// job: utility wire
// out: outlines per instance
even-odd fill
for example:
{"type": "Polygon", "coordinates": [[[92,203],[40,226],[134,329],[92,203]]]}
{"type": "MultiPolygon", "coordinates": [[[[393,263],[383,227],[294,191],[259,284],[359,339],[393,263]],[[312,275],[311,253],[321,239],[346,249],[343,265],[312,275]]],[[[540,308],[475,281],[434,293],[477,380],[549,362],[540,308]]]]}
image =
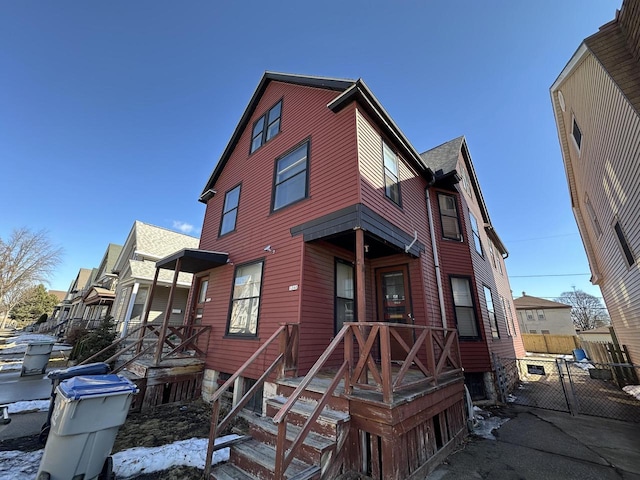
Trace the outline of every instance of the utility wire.
{"type": "Polygon", "coordinates": [[[545,277],[555,277],[576,276],[581,276],[592,275],[589,273],[574,273],[570,274],[549,274],[527,275],[509,275],[510,278],[524,278],[545,277]]]}

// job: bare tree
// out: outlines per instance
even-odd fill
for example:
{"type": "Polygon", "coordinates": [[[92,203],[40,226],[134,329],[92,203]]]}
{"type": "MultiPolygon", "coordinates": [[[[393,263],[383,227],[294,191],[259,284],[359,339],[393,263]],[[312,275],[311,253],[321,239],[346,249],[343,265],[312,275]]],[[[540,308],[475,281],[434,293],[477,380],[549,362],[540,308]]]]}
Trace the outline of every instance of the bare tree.
{"type": "Polygon", "coordinates": [[[23,227],[14,230],[6,240],[0,238],[0,327],[4,329],[11,309],[21,301],[31,288],[40,283],[48,283],[49,278],[61,261],[63,249],[52,244],[45,230],[34,232],[27,228],[23,227]]]}
{"type": "Polygon", "coordinates": [[[606,308],[598,298],[574,287],[572,291],[563,292],[558,299],[559,302],[572,306],[571,314],[574,325],[581,330],[590,330],[602,326],[610,324],[610,319],[606,308]]]}

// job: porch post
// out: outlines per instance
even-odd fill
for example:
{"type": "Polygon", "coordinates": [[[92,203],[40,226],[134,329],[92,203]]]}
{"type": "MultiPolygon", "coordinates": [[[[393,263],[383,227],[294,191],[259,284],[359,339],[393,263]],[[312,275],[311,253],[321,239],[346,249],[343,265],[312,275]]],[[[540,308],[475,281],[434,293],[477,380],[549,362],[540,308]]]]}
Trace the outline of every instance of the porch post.
{"type": "Polygon", "coordinates": [[[141,352],[143,345],[143,340],[146,333],[146,327],[151,308],[156,287],[160,269],[156,267],[156,270],[153,281],[147,296],[145,313],[142,322],[142,328],[139,332],[138,336],[139,336],[138,344],[136,348],[136,354],[139,354],[141,352]]]}
{"type": "Polygon", "coordinates": [[[166,336],[166,331],[169,324],[169,318],[171,314],[173,304],[173,300],[177,282],[181,267],[181,258],[177,258],[173,279],[165,312],[162,326],[158,340],[158,346],[155,355],[154,364],[155,366],[159,365],[162,354],[163,347],[166,336]]]}
{"type": "Polygon", "coordinates": [[[132,312],[135,302],[136,297],[139,289],[139,282],[135,282],[133,286],[132,285],[132,290],[126,312],[125,313],[123,324],[123,328],[121,334],[121,339],[127,336],[130,321],[132,312]]]}
{"type": "Polygon", "coordinates": [[[360,228],[355,228],[356,242],[355,248],[356,254],[356,288],[357,310],[357,322],[366,322],[366,309],[365,286],[365,269],[364,246],[364,231],[360,228]]]}

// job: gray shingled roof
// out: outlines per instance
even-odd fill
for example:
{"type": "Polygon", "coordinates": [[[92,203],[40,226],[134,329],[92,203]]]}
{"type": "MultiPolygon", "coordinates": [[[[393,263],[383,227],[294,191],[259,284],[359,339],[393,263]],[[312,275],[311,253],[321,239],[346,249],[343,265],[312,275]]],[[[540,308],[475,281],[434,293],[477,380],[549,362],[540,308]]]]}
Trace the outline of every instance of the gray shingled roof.
{"type": "Polygon", "coordinates": [[[136,250],[162,258],[166,257],[183,248],[198,248],[199,244],[199,239],[194,237],[138,221],[135,224],[136,246],[136,250]]]}
{"type": "MultiPolygon", "coordinates": [[[[131,271],[131,277],[138,279],[142,279],[152,281],[156,272],[155,262],[149,261],[129,260],[131,271]]],[[[174,272],[169,270],[162,269],[159,271],[158,282],[160,284],[171,284],[173,280],[174,272]]],[[[192,280],[192,274],[188,273],[180,272],[178,276],[178,284],[189,285],[190,287],[192,280]]]]}
{"type": "Polygon", "coordinates": [[[445,175],[455,170],[458,162],[464,136],[461,136],[444,143],[425,152],[420,154],[421,157],[428,166],[433,170],[437,177],[441,175],[445,175]],[[438,170],[442,170],[441,174],[438,170]]]}
{"type": "Polygon", "coordinates": [[[572,308],[571,306],[566,304],[548,300],[542,298],[526,295],[522,295],[524,296],[514,299],[514,304],[517,310],[524,309],[530,309],[537,308],[541,309],[550,308],[572,308]]]}

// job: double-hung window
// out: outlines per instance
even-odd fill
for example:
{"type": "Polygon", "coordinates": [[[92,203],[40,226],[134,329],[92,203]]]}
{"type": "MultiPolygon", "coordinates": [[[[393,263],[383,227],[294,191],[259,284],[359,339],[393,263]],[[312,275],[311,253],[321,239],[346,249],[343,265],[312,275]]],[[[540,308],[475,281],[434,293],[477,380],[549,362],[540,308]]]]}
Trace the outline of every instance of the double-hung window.
{"type": "Polygon", "coordinates": [[[491,329],[492,337],[495,339],[501,338],[500,337],[498,326],[497,319],[493,302],[492,293],[489,287],[484,286],[484,292],[486,303],[488,317],[491,329]]]}
{"type": "Polygon", "coordinates": [[[461,338],[479,338],[477,323],[470,282],[469,278],[463,277],[451,277],[450,279],[453,297],[458,333],[461,338]]]}
{"type": "Polygon", "coordinates": [[[383,141],[383,157],[384,171],[385,195],[395,203],[401,206],[399,179],[399,165],[398,158],[394,151],[383,141]]]}
{"type": "Polygon", "coordinates": [[[238,210],[241,187],[241,184],[226,192],[224,202],[219,235],[220,236],[235,230],[238,210]]]}
{"type": "Polygon", "coordinates": [[[263,262],[260,261],[243,265],[237,267],[235,273],[227,335],[238,335],[255,336],[257,332],[263,268],[263,262]]]}
{"type": "Polygon", "coordinates": [[[276,160],[274,186],[273,203],[272,212],[304,198],[308,197],[308,174],[309,142],[307,141],[281,158],[276,160]]]}
{"type": "Polygon", "coordinates": [[[477,221],[473,214],[469,212],[469,216],[471,224],[474,241],[475,248],[477,252],[481,255],[483,255],[482,245],[480,238],[478,225],[477,221]]]}
{"type": "Polygon", "coordinates": [[[355,295],[354,268],[352,264],[339,260],[336,261],[335,308],[335,333],[337,334],[342,328],[345,322],[353,322],[355,318],[355,295]]]}
{"type": "Polygon", "coordinates": [[[448,194],[438,193],[438,198],[442,231],[443,238],[460,241],[462,240],[456,203],[456,197],[448,194]]]}
{"type": "Polygon", "coordinates": [[[282,101],[280,101],[275,105],[265,114],[260,117],[254,124],[252,131],[252,136],[250,153],[252,153],[280,132],[280,125],[282,101]]]}

